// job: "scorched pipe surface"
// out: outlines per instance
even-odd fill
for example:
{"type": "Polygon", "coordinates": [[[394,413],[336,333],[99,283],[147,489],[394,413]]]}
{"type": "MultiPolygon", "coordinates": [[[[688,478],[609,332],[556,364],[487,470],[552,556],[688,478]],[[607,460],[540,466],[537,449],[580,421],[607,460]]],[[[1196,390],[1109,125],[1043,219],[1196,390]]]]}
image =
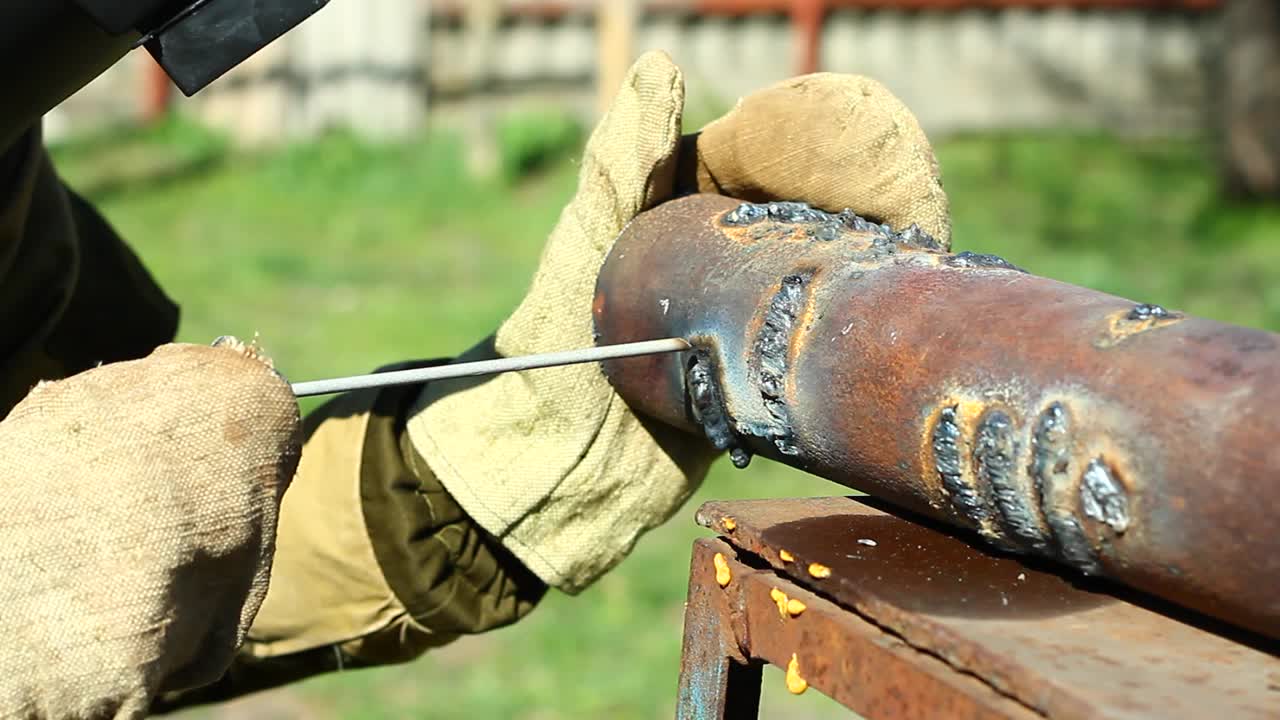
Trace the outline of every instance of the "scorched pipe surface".
{"type": "Polygon", "coordinates": [[[600,344],[614,344],[654,337],[684,336],[695,348],[687,353],[610,361],[605,370],[620,393],[637,411],[706,437],[742,467],[757,453],[974,531],[997,548],[1051,559],[1087,574],[1108,577],[1273,637],[1280,636],[1280,482],[1280,341],[1272,334],[1200,319],[1032,275],[995,256],[950,252],[915,227],[898,233],[847,213],[828,214],[794,203],[748,204],[718,196],[696,195],[666,203],[636,218],[618,239],[599,277],[594,309],[600,344]]]}

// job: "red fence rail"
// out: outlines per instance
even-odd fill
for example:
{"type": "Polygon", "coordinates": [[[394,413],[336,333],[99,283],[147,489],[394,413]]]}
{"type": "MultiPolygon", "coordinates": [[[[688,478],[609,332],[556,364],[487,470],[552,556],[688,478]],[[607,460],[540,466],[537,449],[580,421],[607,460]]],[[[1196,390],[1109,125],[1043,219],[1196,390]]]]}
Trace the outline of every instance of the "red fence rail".
{"type": "MultiPolygon", "coordinates": [[[[696,15],[722,15],[737,16],[763,13],[792,14],[799,8],[817,9],[822,12],[839,9],[882,9],[927,10],[997,9],[1014,8],[1043,9],[1059,8],[1090,9],[1187,10],[1200,11],[1218,9],[1225,0],[642,0],[638,4],[642,10],[649,12],[683,12],[696,15]]],[[[601,0],[507,0],[502,3],[503,11],[509,15],[541,17],[552,19],[569,14],[595,11],[601,0]]],[[[462,15],[468,0],[431,0],[432,15],[454,17],[462,15]]]]}
{"type": "MultiPolygon", "coordinates": [[[[1086,10],[1209,11],[1222,7],[1224,0],[640,0],[637,4],[639,10],[650,13],[677,12],[693,15],[742,16],[757,14],[784,14],[790,16],[795,36],[795,68],[797,75],[818,71],[821,49],[821,30],[828,12],[840,9],[891,9],[917,11],[954,11],[970,9],[1050,9],[1063,8],[1086,10]]],[[[501,5],[507,16],[532,17],[554,20],[567,15],[593,12],[600,6],[600,0],[508,0],[501,5]]],[[[465,11],[466,0],[431,0],[432,16],[451,18],[461,17],[465,11]]]]}

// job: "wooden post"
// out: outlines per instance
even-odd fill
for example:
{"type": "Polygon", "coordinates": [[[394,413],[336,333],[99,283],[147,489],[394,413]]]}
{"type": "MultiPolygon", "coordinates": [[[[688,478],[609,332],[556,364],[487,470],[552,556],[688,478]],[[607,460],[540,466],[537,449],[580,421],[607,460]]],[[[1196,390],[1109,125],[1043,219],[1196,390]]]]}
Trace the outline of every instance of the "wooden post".
{"type": "Polygon", "coordinates": [[[299,28],[294,70],[298,78],[301,130],[310,133],[331,126],[346,126],[369,138],[392,138],[408,134],[421,127],[426,101],[424,52],[427,36],[428,4],[422,0],[378,0],[374,2],[332,2],[299,28]]]}
{"type": "Polygon", "coordinates": [[[607,111],[635,56],[635,30],[639,17],[639,8],[637,0],[600,0],[597,7],[597,106],[600,113],[607,111]]]}
{"type": "Polygon", "coordinates": [[[1223,13],[1224,34],[1229,40],[1220,59],[1222,66],[1218,84],[1219,101],[1214,104],[1212,116],[1219,118],[1219,126],[1223,185],[1227,194],[1239,198],[1259,198],[1280,199],[1280,8],[1274,0],[1229,0],[1223,13]]]}
{"type": "Polygon", "coordinates": [[[496,51],[499,27],[503,9],[500,0],[468,0],[463,11],[467,80],[473,89],[484,89],[493,79],[493,68],[496,51]]]}
{"type": "MultiPolygon", "coordinates": [[[[465,80],[468,92],[481,95],[490,88],[495,80],[495,58],[497,54],[499,31],[504,9],[501,0],[467,0],[463,13],[465,80]]],[[[473,178],[493,178],[501,171],[502,159],[495,126],[493,109],[482,102],[464,102],[462,111],[467,119],[462,123],[466,169],[473,178]]]]}
{"type": "Polygon", "coordinates": [[[167,113],[171,104],[174,86],[169,77],[161,66],[148,56],[142,70],[142,77],[143,83],[141,116],[144,123],[154,123],[160,121],[167,113]]]}
{"type": "Polygon", "coordinates": [[[197,95],[194,102],[199,118],[204,122],[228,132],[235,142],[243,146],[269,145],[280,141],[289,134],[290,112],[295,102],[285,79],[290,70],[290,58],[294,36],[289,34],[264,48],[197,95]]]}

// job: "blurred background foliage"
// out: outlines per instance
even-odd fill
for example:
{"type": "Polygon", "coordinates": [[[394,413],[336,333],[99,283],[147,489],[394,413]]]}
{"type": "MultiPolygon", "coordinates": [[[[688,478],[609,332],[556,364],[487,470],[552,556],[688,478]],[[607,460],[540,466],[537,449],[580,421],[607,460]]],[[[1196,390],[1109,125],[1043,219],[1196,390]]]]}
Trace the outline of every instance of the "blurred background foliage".
{"type": "MultiPolygon", "coordinates": [[[[204,343],[221,334],[256,335],[288,378],[305,379],[360,372],[397,359],[453,355],[493,330],[521,298],[546,236],[573,190],[584,130],[565,115],[539,110],[511,115],[497,125],[502,171],[485,180],[467,174],[463,140],[447,132],[430,132],[407,142],[370,144],[342,131],[270,151],[235,151],[219,135],[186,121],[170,120],[148,128],[102,132],[55,145],[54,158],[67,179],[101,208],[183,309],[181,340],[204,343]]],[[[961,135],[940,139],[937,150],[954,213],[955,248],[997,253],[1036,273],[1230,322],[1280,331],[1280,212],[1271,207],[1235,206],[1218,197],[1211,147],[1196,140],[1122,140],[1098,134],[1040,133],[961,135]]],[[[674,702],[690,542],[703,533],[692,524],[692,511],[705,499],[840,494],[845,489],[760,460],[743,472],[720,462],[696,497],[671,522],[648,537],[619,569],[576,599],[553,593],[537,611],[515,627],[460,641],[407,666],[339,674],[194,714],[201,717],[432,718],[669,718],[674,702]]],[[[842,717],[837,708],[813,691],[797,699],[784,692],[780,672],[766,673],[763,717],[842,717]]]]}

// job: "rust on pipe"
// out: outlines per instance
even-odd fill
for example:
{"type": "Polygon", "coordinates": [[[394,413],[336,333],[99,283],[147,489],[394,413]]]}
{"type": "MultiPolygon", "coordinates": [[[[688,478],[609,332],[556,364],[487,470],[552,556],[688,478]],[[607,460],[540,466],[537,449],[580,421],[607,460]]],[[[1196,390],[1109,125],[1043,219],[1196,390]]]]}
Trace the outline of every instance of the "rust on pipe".
{"type": "Polygon", "coordinates": [[[605,370],[622,396],[641,413],[706,437],[742,467],[759,454],[973,531],[1000,550],[1044,557],[1089,575],[1105,576],[1254,631],[1280,638],[1280,483],[1280,336],[1201,319],[1032,275],[995,256],[949,252],[916,227],[898,233],[849,213],[829,214],[794,203],[749,204],[718,196],[696,195],[666,203],[636,218],[618,239],[599,276],[594,311],[599,343],[614,344],[654,337],[685,336],[695,349],[679,354],[610,361],[605,370]]]}
{"type": "MultiPolygon", "coordinates": [[[[832,10],[954,11],[973,9],[997,10],[1015,8],[1036,10],[1067,9],[1113,11],[1119,10],[1186,11],[1195,12],[1216,11],[1224,5],[1223,0],[822,0],[822,4],[832,10]]],[[[642,12],[731,17],[741,17],[756,14],[787,14],[792,12],[796,0],[646,0],[639,5],[642,12]]],[[[522,17],[553,21],[575,14],[589,14],[599,8],[600,0],[510,0],[500,4],[503,17],[522,17]]],[[[427,3],[433,20],[438,23],[456,22],[466,15],[467,4],[466,0],[431,0],[427,3]]]]}

